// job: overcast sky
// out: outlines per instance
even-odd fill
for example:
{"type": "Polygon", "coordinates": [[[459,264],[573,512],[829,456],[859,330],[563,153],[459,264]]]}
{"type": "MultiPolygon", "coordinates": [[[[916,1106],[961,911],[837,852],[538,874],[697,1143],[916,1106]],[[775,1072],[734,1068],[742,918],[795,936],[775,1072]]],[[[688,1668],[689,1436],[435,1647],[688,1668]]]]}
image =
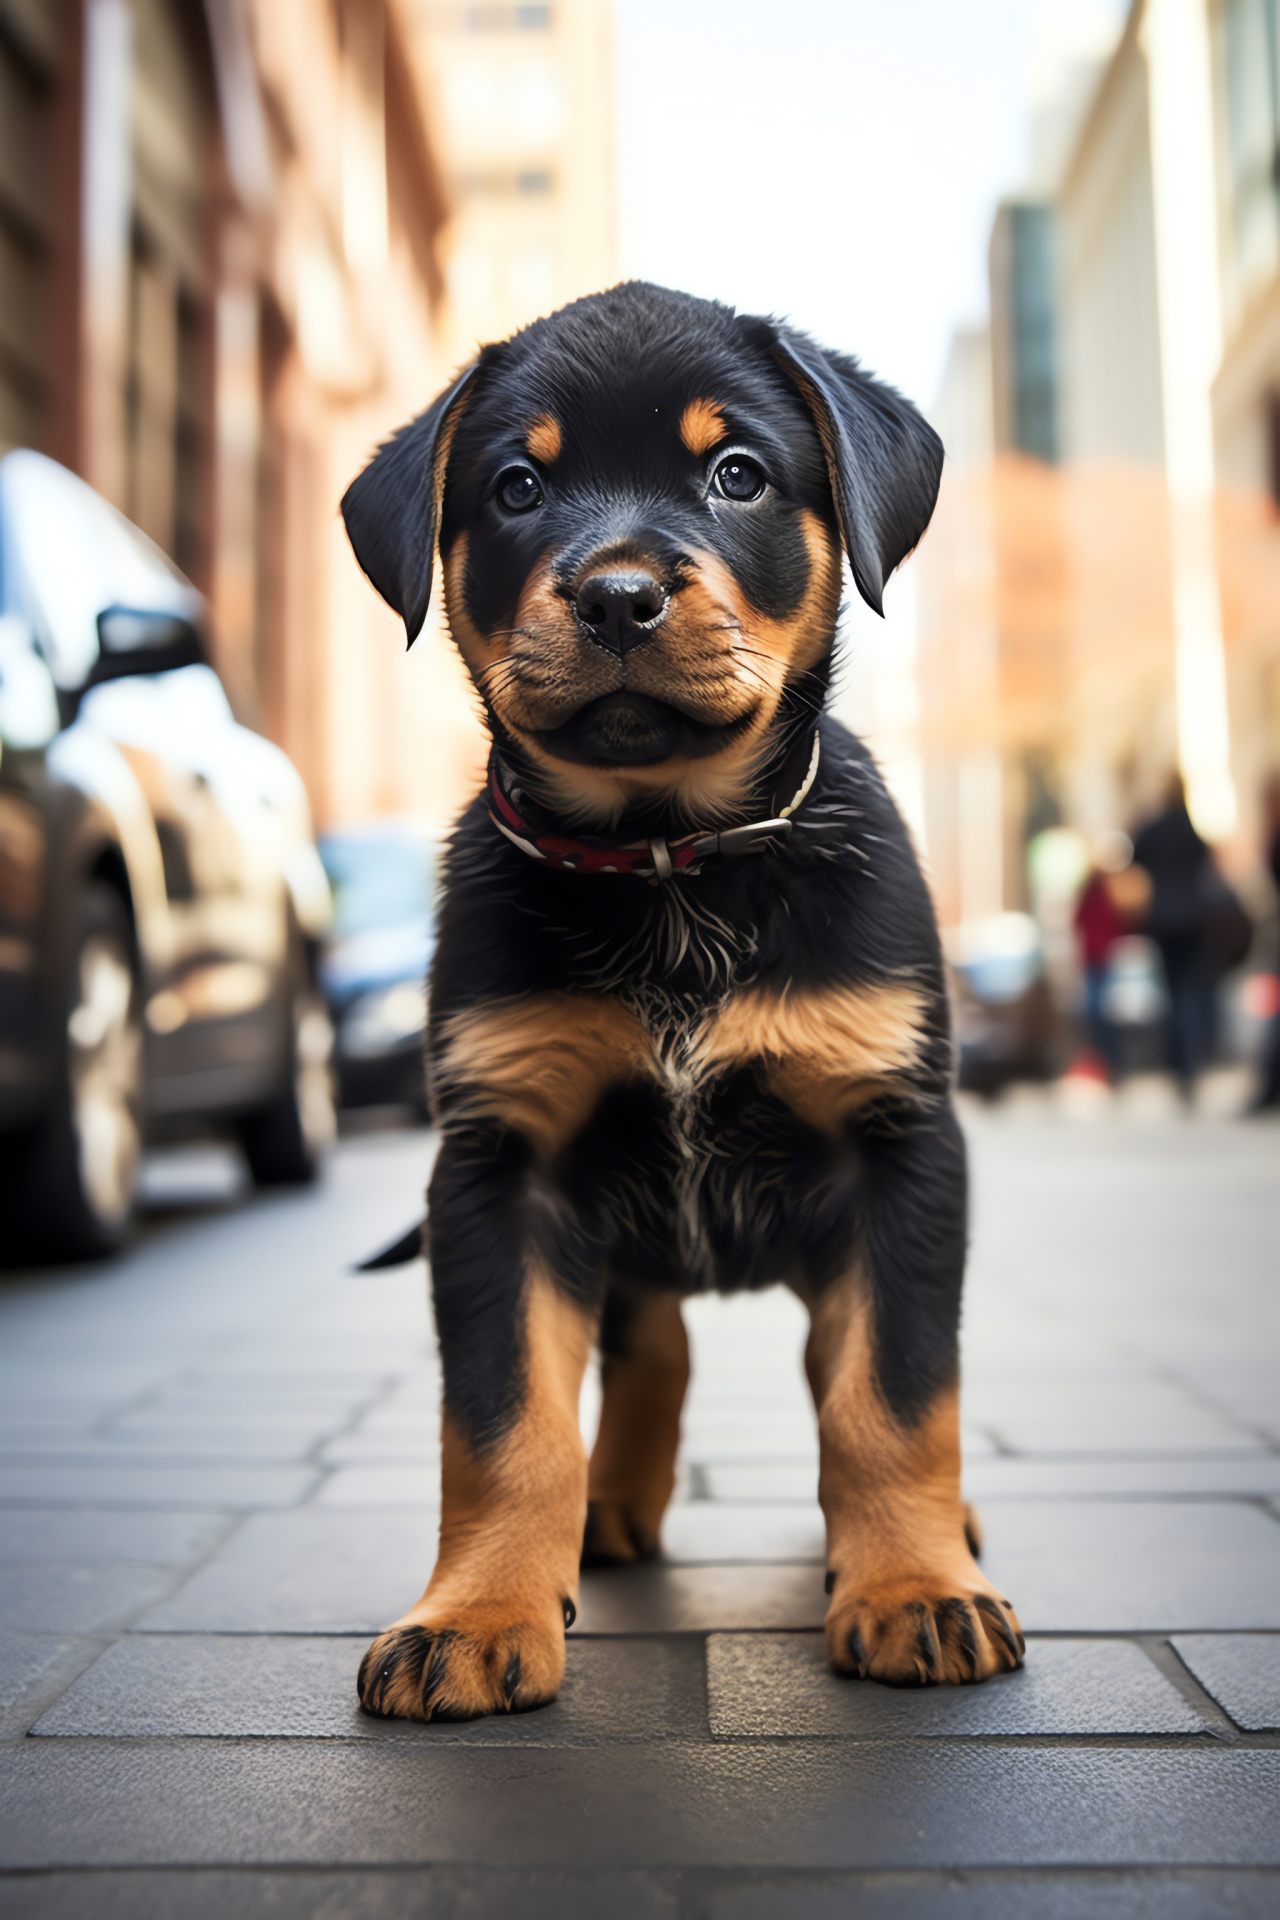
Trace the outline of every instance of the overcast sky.
{"type": "Polygon", "coordinates": [[[1124,0],[617,0],[619,148],[623,272],[724,299],[744,310],[786,313],[830,344],[848,349],[927,406],[934,399],[952,327],[986,312],[986,242],[996,199],[1020,184],[1026,170],[1032,101],[1051,87],[1054,70],[1125,12],[1124,0]]]}

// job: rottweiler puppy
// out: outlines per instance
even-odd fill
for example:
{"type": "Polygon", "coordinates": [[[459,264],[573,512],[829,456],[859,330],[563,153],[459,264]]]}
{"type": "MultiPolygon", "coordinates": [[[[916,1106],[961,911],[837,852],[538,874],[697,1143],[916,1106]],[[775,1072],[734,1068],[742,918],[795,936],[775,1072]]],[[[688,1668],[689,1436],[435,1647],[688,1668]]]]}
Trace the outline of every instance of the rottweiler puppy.
{"type": "Polygon", "coordinates": [[[344,496],[343,514],[360,565],[415,638],[426,615],[438,545],[450,628],[481,697],[493,740],[487,787],[463,813],[448,853],[431,990],[428,1056],[441,1139],[426,1228],[444,1380],[442,1512],[438,1560],[424,1597],[373,1642],[360,1669],[359,1698],[371,1713],[429,1720],[535,1707],[558,1692],[582,1564],[627,1563],[655,1554],[673,1482],[688,1358],[681,1295],[788,1283],[812,1316],[805,1362],[818,1413],[831,1664],[839,1671],[902,1685],[978,1681],[1023,1661],[1017,1617],[979,1569],[960,1493],[957,1332],[966,1242],[966,1155],[951,1105],[948,1013],[935,916],[906,831],[867,750],[824,712],[846,557],[859,594],[879,611],[884,582],[926,530],[941,474],[941,442],[902,396],[785,325],[635,282],[579,301],[483,352],[432,406],[385,445],[344,496]],[[578,1432],[579,1387],[594,1343],[603,1353],[603,1414],[589,1464],[578,1432]]]}

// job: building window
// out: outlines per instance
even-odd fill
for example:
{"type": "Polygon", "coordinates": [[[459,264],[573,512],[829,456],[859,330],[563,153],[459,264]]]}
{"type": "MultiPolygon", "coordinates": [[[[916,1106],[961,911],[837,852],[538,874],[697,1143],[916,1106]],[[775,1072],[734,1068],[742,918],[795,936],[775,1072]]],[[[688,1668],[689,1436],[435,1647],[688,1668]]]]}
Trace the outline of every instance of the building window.
{"type": "Polygon", "coordinates": [[[467,28],[474,32],[545,31],[551,26],[552,10],[549,5],[528,4],[512,5],[481,5],[468,5],[464,15],[467,28]]]}
{"type": "Polygon", "coordinates": [[[1015,449],[1052,463],[1058,457],[1054,214],[1050,206],[1032,202],[1003,202],[991,236],[990,277],[996,446],[1015,449]]]}
{"type": "Polygon", "coordinates": [[[494,199],[517,195],[536,198],[548,196],[554,191],[555,182],[552,173],[546,169],[529,169],[513,173],[508,171],[470,171],[459,174],[454,181],[456,194],[461,198],[474,199],[494,199]]]}
{"type": "Polygon", "coordinates": [[[1229,157],[1233,246],[1241,294],[1245,299],[1275,272],[1280,231],[1280,7],[1277,0],[1225,0],[1222,13],[1227,148],[1229,157]]]}
{"type": "Polygon", "coordinates": [[[125,511],[199,586],[207,586],[213,397],[209,157],[216,133],[211,72],[196,13],[172,0],[138,10],[131,85],[131,226],[128,271],[127,359],[124,371],[125,511]]]}
{"type": "Polygon", "coordinates": [[[1280,510],[1280,391],[1272,390],[1265,398],[1268,488],[1273,504],[1280,510]]]}
{"type": "Polygon", "coordinates": [[[44,441],[49,398],[47,342],[50,316],[50,264],[56,236],[50,184],[53,158],[51,140],[60,39],[56,15],[48,7],[0,8],[0,447],[7,443],[41,445],[44,441]]]}

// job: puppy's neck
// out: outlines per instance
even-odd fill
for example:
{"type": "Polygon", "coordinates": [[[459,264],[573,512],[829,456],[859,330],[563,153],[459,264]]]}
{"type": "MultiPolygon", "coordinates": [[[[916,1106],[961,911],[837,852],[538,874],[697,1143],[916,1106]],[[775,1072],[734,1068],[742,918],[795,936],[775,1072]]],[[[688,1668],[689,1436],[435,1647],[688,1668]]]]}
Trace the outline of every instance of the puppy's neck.
{"type": "Polygon", "coordinates": [[[650,836],[666,839],[696,831],[717,831],[781,814],[794,803],[810,769],[826,685],[787,690],[767,734],[748,756],[729,766],[713,758],[684,766],[667,782],[647,781],[638,794],[616,771],[605,768],[550,768],[537,761],[497,725],[492,727],[495,748],[511,781],[544,829],[569,834],[606,835],[621,841],[650,836]]]}

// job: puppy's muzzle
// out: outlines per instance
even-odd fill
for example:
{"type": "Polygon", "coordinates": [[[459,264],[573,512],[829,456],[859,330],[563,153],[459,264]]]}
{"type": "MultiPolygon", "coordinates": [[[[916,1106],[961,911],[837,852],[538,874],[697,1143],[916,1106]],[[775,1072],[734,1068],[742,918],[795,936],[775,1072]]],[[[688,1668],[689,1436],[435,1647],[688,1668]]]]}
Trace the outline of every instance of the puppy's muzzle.
{"type": "Polygon", "coordinates": [[[666,616],[670,599],[657,579],[645,571],[597,572],[584,580],[572,599],[577,620],[595,643],[620,659],[653,636],[666,616]]]}

